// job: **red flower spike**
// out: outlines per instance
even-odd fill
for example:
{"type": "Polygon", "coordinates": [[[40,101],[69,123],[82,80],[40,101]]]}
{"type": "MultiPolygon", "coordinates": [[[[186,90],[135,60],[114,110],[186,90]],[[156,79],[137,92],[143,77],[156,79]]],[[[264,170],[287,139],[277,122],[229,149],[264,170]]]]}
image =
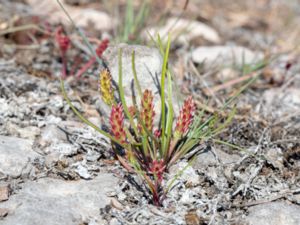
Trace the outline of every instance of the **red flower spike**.
{"type": "Polygon", "coordinates": [[[63,55],[64,54],[65,54],[68,49],[69,49],[70,45],[70,38],[67,36],[63,34],[63,29],[64,28],[60,27],[56,29],[55,34],[55,39],[63,55]]]}
{"type": "Polygon", "coordinates": [[[63,64],[62,69],[62,76],[64,79],[67,75],[67,62],[66,53],[70,46],[70,41],[69,37],[63,34],[63,29],[62,27],[58,27],[55,32],[55,39],[59,47],[61,52],[62,64],[63,64]]]}
{"type": "Polygon", "coordinates": [[[112,135],[119,141],[122,143],[125,143],[126,141],[126,134],[124,128],[123,130],[124,117],[123,108],[120,102],[118,105],[113,105],[112,108],[110,116],[110,122],[112,135]]]}
{"type": "Polygon", "coordinates": [[[96,50],[96,53],[98,57],[101,57],[103,53],[106,49],[108,47],[109,41],[108,39],[104,39],[98,46],[96,50]]]}
{"type": "Polygon", "coordinates": [[[163,159],[159,160],[154,160],[150,163],[149,168],[149,173],[153,174],[153,175],[157,176],[157,178],[160,184],[162,181],[164,172],[166,168],[166,166],[163,159]]]}
{"type": "Polygon", "coordinates": [[[184,101],[184,104],[177,119],[175,130],[175,136],[178,138],[182,137],[187,131],[189,127],[192,122],[194,115],[195,108],[195,104],[191,96],[184,101]]]}
{"type": "Polygon", "coordinates": [[[141,101],[141,108],[142,106],[141,113],[141,118],[147,128],[151,133],[153,129],[153,121],[155,114],[153,100],[153,95],[151,91],[147,89],[146,89],[143,94],[141,101]]]}

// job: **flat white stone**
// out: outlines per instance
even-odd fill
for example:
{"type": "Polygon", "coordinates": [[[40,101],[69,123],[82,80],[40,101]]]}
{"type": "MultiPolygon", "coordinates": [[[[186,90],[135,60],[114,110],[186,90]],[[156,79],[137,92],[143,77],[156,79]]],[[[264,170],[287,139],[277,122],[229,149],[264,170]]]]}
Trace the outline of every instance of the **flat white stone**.
{"type": "Polygon", "coordinates": [[[92,220],[101,220],[101,216],[99,210],[109,204],[110,200],[106,195],[106,193],[112,190],[117,183],[117,178],[109,174],[101,174],[93,180],[85,181],[86,180],[73,181],[66,181],[58,179],[49,178],[41,179],[37,181],[30,181],[24,184],[21,190],[16,195],[12,195],[8,201],[0,204],[0,208],[8,208],[9,212],[8,216],[4,218],[1,222],[2,225],[39,225],[43,224],[52,225],[63,225],[61,224],[75,225],[92,220]]]}
{"type": "Polygon", "coordinates": [[[288,204],[284,202],[270,202],[272,203],[263,204],[252,207],[249,210],[249,214],[246,218],[245,220],[246,224],[251,225],[268,225],[266,224],[275,225],[299,225],[300,223],[300,206],[299,206],[292,204],[288,204]]]}
{"type": "Polygon", "coordinates": [[[228,66],[233,65],[243,66],[245,64],[254,64],[258,62],[263,59],[263,54],[260,52],[254,52],[249,49],[245,47],[239,46],[202,46],[193,50],[191,55],[192,59],[195,63],[200,63],[220,65],[228,66]]]}
{"type": "Polygon", "coordinates": [[[167,41],[166,40],[170,32],[172,42],[177,42],[183,44],[187,44],[193,39],[201,37],[202,38],[216,44],[220,43],[221,39],[219,35],[216,30],[209,26],[201,22],[193,20],[181,19],[175,18],[177,17],[172,17],[167,20],[165,25],[161,27],[152,27],[148,28],[143,31],[143,35],[147,40],[151,40],[151,35],[154,39],[159,34],[163,41],[167,41]]]}
{"type": "Polygon", "coordinates": [[[2,136],[1,134],[0,139],[0,173],[11,177],[16,178],[27,173],[31,170],[32,166],[30,162],[32,162],[39,155],[32,150],[32,140],[21,139],[21,138],[2,136]]]}

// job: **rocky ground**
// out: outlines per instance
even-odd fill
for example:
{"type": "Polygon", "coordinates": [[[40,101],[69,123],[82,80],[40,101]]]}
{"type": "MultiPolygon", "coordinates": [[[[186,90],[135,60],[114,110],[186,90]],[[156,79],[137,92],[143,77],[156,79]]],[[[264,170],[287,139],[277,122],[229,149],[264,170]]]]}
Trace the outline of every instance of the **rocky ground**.
{"type": "MultiPolygon", "coordinates": [[[[72,38],[72,48],[68,54],[70,73],[90,57],[88,50],[67,20],[55,1],[18,0],[14,1],[0,0],[0,224],[9,225],[89,225],[166,224],[211,225],[215,224],[256,225],[300,225],[300,94],[299,37],[300,4],[295,0],[215,1],[199,0],[190,1],[183,11],[185,1],[153,1],[150,5],[150,13],[143,27],[131,39],[132,43],[152,46],[148,34],[160,33],[164,40],[168,32],[172,32],[172,47],[169,67],[174,71],[177,95],[173,100],[179,103],[184,96],[191,95],[197,100],[198,108],[204,108],[206,113],[229,113],[219,110],[227,98],[237,92],[250,78],[257,78],[236,101],[237,113],[231,125],[218,137],[223,141],[239,146],[240,150],[212,142],[201,144],[197,159],[178,179],[160,209],[150,204],[147,194],[142,191],[139,178],[125,170],[114,157],[109,140],[99,134],[79,121],[65,101],[61,93],[59,77],[62,65],[60,54],[51,31],[61,22],[72,38]],[[47,30],[37,31],[36,26],[47,30]]],[[[143,87],[155,88],[150,74],[160,74],[162,59],[158,50],[152,47],[119,44],[117,28],[122,22],[125,6],[123,1],[103,3],[91,0],[66,0],[65,4],[69,13],[91,38],[92,44],[98,44],[95,39],[110,38],[111,44],[102,56],[115,77],[117,69],[117,51],[121,46],[124,50],[124,83],[127,95],[130,91],[131,73],[130,56],[132,48],[136,51],[137,69],[143,87]],[[116,8],[120,8],[120,15],[116,16],[116,8]]],[[[102,67],[95,64],[79,80],[70,75],[65,82],[67,92],[73,103],[86,117],[100,126],[106,123],[109,111],[105,108],[98,92],[98,74],[102,67]]],[[[183,160],[169,170],[167,180],[171,180],[179,169],[188,164],[183,160]]],[[[138,0],[134,7],[140,7],[138,0]]]]}

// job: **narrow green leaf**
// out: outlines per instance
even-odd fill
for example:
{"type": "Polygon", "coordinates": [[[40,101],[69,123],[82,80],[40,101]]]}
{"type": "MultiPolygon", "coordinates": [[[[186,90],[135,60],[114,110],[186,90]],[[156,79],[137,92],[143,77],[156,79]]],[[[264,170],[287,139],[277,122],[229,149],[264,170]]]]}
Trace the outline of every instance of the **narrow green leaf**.
{"type": "Polygon", "coordinates": [[[173,120],[174,120],[173,116],[174,116],[173,106],[172,99],[172,82],[171,75],[170,71],[167,71],[168,85],[168,107],[167,122],[166,127],[167,129],[166,140],[163,147],[164,152],[163,153],[164,158],[168,157],[170,145],[171,140],[172,136],[173,120]]]}
{"type": "Polygon", "coordinates": [[[166,147],[165,141],[166,137],[165,129],[166,123],[165,103],[165,79],[167,71],[167,66],[169,54],[170,46],[170,35],[168,38],[167,46],[164,54],[162,70],[161,79],[161,124],[162,132],[161,136],[162,144],[162,150],[161,148],[162,153],[166,151],[164,148],[166,147]]]}
{"type": "Polygon", "coordinates": [[[126,103],[124,89],[123,85],[122,72],[122,50],[120,47],[118,56],[119,68],[119,75],[118,84],[120,96],[121,101],[123,108],[124,111],[126,116],[129,120],[130,124],[134,131],[137,137],[138,135],[138,131],[136,126],[131,115],[130,114],[126,103]]]}
{"type": "Polygon", "coordinates": [[[135,84],[137,88],[139,96],[142,97],[142,91],[139,80],[138,80],[135,64],[135,53],[133,50],[132,55],[132,68],[134,79],[135,84]]]}

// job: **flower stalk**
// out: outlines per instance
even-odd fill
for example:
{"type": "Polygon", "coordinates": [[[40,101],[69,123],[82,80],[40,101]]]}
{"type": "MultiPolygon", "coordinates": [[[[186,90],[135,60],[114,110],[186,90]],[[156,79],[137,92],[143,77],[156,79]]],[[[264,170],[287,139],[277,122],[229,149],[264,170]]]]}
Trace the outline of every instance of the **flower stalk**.
{"type": "Polygon", "coordinates": [[[117,104],[119,105],[113,105],[112,108],[110,116],[110,123],[112,135],[120,142],[123,144],[126,143],[126,134],[124,128],[124,116],[122,104],[117,104]]]}
{"type": "Polygon", "coordinates": [[[114,92],[112,85],[111,76],[110,72],[106,69],[104,69],[100,74],[100,78],[99,87],[101,95],[102,98],[105,103],[111,107],[114,102],[114,95],[113,90],[114,92]]]}
{"type": "Polygon", "coordinates": [[[149,132],[152,132],[153,128],[153,122],[155,114],[153,100],[153,95],[151,91],[147,89],[146,89],[143,94],[143,96],[141,102],[141,119],[144,123],[146,128],[149,132]]]}

